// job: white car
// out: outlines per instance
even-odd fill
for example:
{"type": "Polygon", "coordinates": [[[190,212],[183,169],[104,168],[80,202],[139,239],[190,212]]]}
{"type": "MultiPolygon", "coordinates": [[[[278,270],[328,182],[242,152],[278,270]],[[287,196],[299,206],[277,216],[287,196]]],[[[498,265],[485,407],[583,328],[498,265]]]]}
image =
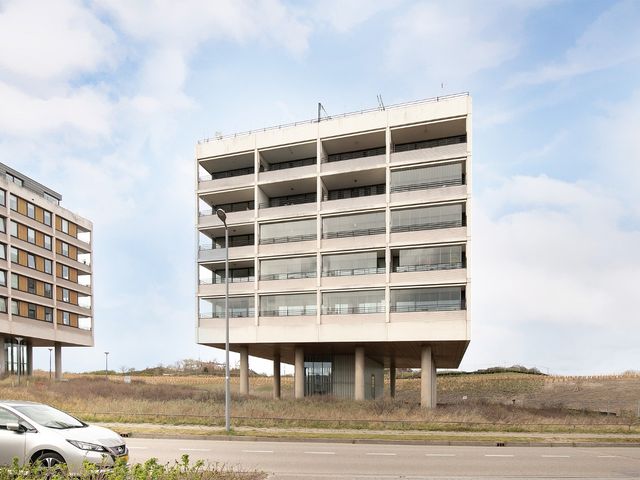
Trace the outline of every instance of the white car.
{"type": "Polygon", "coordinates": [[[119,435],[109,429],[89,425],[59,410],[47,405],[24,401],[0,401],[0,466],[11,465],[14,458],[18,458],[20,465],[39,462],[44,466],[49,467],[65,463],[71,473],[81,473],[84,460],[102,467],[112,467],[119,458],[128,461],[128,450],[124,441],[119,435]]]}

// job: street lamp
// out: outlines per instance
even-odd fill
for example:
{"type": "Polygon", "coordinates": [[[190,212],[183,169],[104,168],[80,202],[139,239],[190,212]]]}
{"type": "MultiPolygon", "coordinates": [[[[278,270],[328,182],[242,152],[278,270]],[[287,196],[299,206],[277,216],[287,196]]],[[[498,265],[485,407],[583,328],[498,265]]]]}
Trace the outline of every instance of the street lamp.
{"type": "Polygon", "coordinates": [[[216,213],[219,219],[223,222],[225,231],[225,428],[227,433],[230,432],[230,379],[229,356],[229,308],[228,304],[229,292],[229,254],[228,250],[229,246],[228,237],[228,229],[226,221],[226,213],[223,209],[217,208],[216,213]]]}
{"type": "Polygon", "coordinates": [[[21,371],[22,364],[21,351],[21,342],[23,341],[23,337],[15,337],[18,344],[17,359],[18,363],[17,367],[18,379],[18,385],[20,385],[21,371]]]}
{"type": "Polygon", "coordinates": [[[104,352],[105,356],[105,380],[108,380],[108,358],[109,352],[106,351],[104,352]]]}
{"type": "Polygon", "coordinates": [[[49,360],[49,378],[51,381],[52,375],[52,353],[53,349],[51,348],[49,348],[50,355],[49,360]]]}

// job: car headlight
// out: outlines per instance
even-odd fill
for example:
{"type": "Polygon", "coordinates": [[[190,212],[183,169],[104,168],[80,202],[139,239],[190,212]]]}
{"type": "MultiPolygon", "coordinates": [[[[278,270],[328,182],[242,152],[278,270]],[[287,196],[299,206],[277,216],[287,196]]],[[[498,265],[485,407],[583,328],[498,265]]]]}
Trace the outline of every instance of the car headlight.
{"type": "Polygon", "coordinates": [[[73,440],[67,440],[69,443],[80,449],[89,451],[102,452],[107,452],[106,448],[100,445],[90,443],[81,441],[73,440]]]}

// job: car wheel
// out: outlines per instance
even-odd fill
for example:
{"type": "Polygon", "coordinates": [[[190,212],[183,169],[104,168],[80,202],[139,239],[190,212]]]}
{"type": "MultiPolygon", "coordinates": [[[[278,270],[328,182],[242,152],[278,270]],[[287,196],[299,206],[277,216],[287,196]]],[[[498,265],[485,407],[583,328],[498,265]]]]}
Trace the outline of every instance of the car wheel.
{"type": "Polygon", "coordinates": [[[45,452],[36,458],[36,462],[40,463],[42,467],[49,469],[49,468],[55,468],[53,467],[65,465],[65,461],[62,456],[54,452],[45,452]]]}

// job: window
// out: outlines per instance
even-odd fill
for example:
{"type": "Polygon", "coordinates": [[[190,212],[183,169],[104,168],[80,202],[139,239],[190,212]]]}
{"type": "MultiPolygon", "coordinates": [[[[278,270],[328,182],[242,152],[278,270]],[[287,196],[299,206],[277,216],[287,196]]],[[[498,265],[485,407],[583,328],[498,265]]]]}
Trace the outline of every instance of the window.
{"type": "Polygon", "coordinates": [[[464,181],[463,163],[454,163],[442,165],[416,167],[391,171],[391,192],[401,192],[443,187],[448,186],[462,185],[464,181]]]}
{"type": "Polygon", "coordinates": [[[44,198],[47,200],[56,204],[59,204],[59,199],[51,195],[46,192],[44,192],[44,198]]]}
{"type": "Polygon", "coordinates": [[[44,320],[48,322],[53,322],[53,312],[52,308],[48,307],[45,307],[44,310],[44,320]]]}
{"type": "Polygon", "coordinates": [[[35,207],[33,204],[29,203],[27,203],[27,216],[30,218],[35,219],[35,207]]]}
{"type": "Polygon", "coordinates": [[[366,252],[346,254],[326,255],[322,256],[322,276],[344,276],[361,275],[380,274],[385,273],[385,260],[384,251],[374,251],[372,252],[366,252]]]}
{"type": "Polygon", "coordinates": [[[264,224],[260,225],[260,244],[284,243],[303,241],[316,239],[316,219],[306,220],[285,222],[264,224]]]}
{"type": "Polygon", "coordinates": [[[404,249],[392,252],[392,259],[393,271],[401,273],[408,272],[439,270],[464,268],[465,264],[465,256],[464,247],[460,245],[451,246],[404,249]]]}
{"type": "Polygon", "coordinates": [[[14,315],[19,315],[19,305],[17,301],[13,300],[11,300],[11,313],[14,315]]]}
{"type": "Polygon", "coordinates": [[[16,184],[20,186],[23,186],[23,181],[22,179],[7,172],[6,174],[6,178],[7,180],[16,184]]]}
{"type": "Polygon", "coordinates": [[[65,302],[69,303],[70,301],[70,293],[68,289],[64,288],[61,289],[62,295],[62,301],[65,302]]]}
{"type": "Polygon", "coordinates": [[[391,290],[390,306],[392,312],[413,312],[436,311],[465,310],[465,293],[463,287],[444,287],[442,288],[433,288],[405,289],[391,290]]]}
{"type": "Polygon", "coordinates": [[[324,239],[369,235],[384,234],[386,230],[385,225],[385,212],[368,213],[342,216],[327,217],[322,219],[323,225],[322,233],[324,239]]]}
{"type": "Polygon", "coordinates": [[[316,256],[311,257],[290,257],[266,260],[262,260],[260,264],[260,280],[276,280],[291,279],[312,278],[316,277],[316,256]]]}
{"type": "Polygon", "coordinates": [[[6,231],[6,220],[4,217],[0,217],[0,231],[1,233],[5,233],[6,231]]]}
{"type": "Polygon", "coordinates": [[[28,318],[35,319],[36,319],[36,305],[31,303],[29,303],[28,306],[28,318]]]}
{"type": "Polygon", "coordinates": [[[10,201],[9,205],[11,210],[17,211],[18,201],[17,197],[13,194],[10,194],[9,197],[9,201],[10,201]]]}
{"type": "Polygon", "coordinates": [[[31,228],[27,228],[27,241],[30,243],[35,244],[36,238],[35,230],[31,228]]]}
{"type": "Polygon", "coordinates": [[[4,206],[6,201],[6,193],[4,190],[0,189],[0,205],[4,206]]]}
{"type": "Polygon", "coordinates": [[[45,273],[52,274],[52,261],[48,259],[44,259],[44,269],[45,273]]]}
{"type": "Polygon", "coordinates": [[[64,256],[68,257],[69,255],[69,246],[68,244],[64,242],[60,242],[61,244],[61,254],[64,256]]]}
{"type": "Polygon", "coordinates": [[[260,297],[260,316],[291,316],[316,315],[316,304],[317,298],[315,293],[307,294],[277,295],[268,295],[260,297]]]}
{"type": "Polygon", "coordinates": [[[46,283],[44,283],[44,296],[48,298],[52,298],[52,284],[46,283]]]}
{"type": "Polygon", "coordinates": [[[7,272],[3,270],[0,270],[0,286],[6,286],[6,276],[7,272]]]}
{"type": "Polygon", "coordinates": [[[2,244],[0,244],[0,259],[5,260],[6,260],[6,245],[2,244]]]}
{"type": "Polygon", "coordinates": [[[391,212],[391,232],[404,232],[435,229],[460,227],[465,225],[464,209],[464,205],[459,204],[446,205],[397,210],[391,212]]]}
{"type": "Polygon", "coordinates": [[[52,250],[52,237],[48,235],[44,234],[43,236],[44,240],[44,248],[48,250],[52,250]]]}
{"type": "MultiPolygon", "coordinates": [[[[0,429],[6,430],[6,425],[10,423],[19,423],[20,419],[12,413],[0,407],[0,429]]],[[[3,344],[1,348],[6,348],[3,344]]]]}
{"type": "Polygon", "coordinates": [[[11,275],[11,287],[14,289],[18,289],[19,285],[19,279],[17,274],[13,273],[11,275]]]}
{"type": "Polygon", "coordinates": [[[64,233],[68,234],[69,232],[69,222],[65,219],[61,219],[61,231],[64,233]]]}
{"type": "Polygon", "coordinates": [[[49,226],[50,226],[52,225],[52,221],[51,212],[45,210],[44,212],[43,210],[43,223],[49,226]]]}
{"type": "Polygon", "coordinates": [[[11,262],[14,263],[18,263],[18,249],[15,247],[11,247],[11,262]]]}
{"type": "Polygon", "coordinates": [[[27,278],[27,289],[28,293],[32,294],[36,294],[36,282],[35,280],[31,278],[27,278]]]}
{"type": "MultiPolygon", "coordinates": [[[[3,297],[0,297],[0,312],[3,313],[7,313],[7,298],[3,297]]],[[[4,346],[0,347],[3,348],[4,348],[4,346]]]]}
{"type": "Polygon", "coordinates": [[[335,292],[324,293],[322,299],[322,314],[361,314],[384,313],[385,309],[385,292],[382,290],[368,290],[364,291],[357,291],[335,292]]]}
{"type": "Polygon", "coordinates": [[[61,265],[61,277],[68,280],[69,278],[69,267],[65,265],[61,265]]]}
{"type": "MultiPolygon", "coordinates": [[[[229,318],[253,317],[255,313],[254,306],[254,296],[248,297],[229,297],[229,318]]],[[[199,312],[200,318],[225,318],[225,299],[223,298],[200,299],[199,312]]]]}
{"type": "Polygon", "coordinates": [[[36,264],[35,255],[31,254],[27,254],[28,265],[27,266],[34,269],[36,268],[36,264]]]}
{"type": "Polygon", "coordinates": [[[70,313],[68,312],[64,312],[63,310],[62,315],[63,326],[64,325],[70,326],[70,313]]]}
{"type": "Polygon", "coordinates": [[[18,227],[17,223],[11,220],[10,223],[10,232],[11,236],[16,237],[18,237],[18,227]]]}

